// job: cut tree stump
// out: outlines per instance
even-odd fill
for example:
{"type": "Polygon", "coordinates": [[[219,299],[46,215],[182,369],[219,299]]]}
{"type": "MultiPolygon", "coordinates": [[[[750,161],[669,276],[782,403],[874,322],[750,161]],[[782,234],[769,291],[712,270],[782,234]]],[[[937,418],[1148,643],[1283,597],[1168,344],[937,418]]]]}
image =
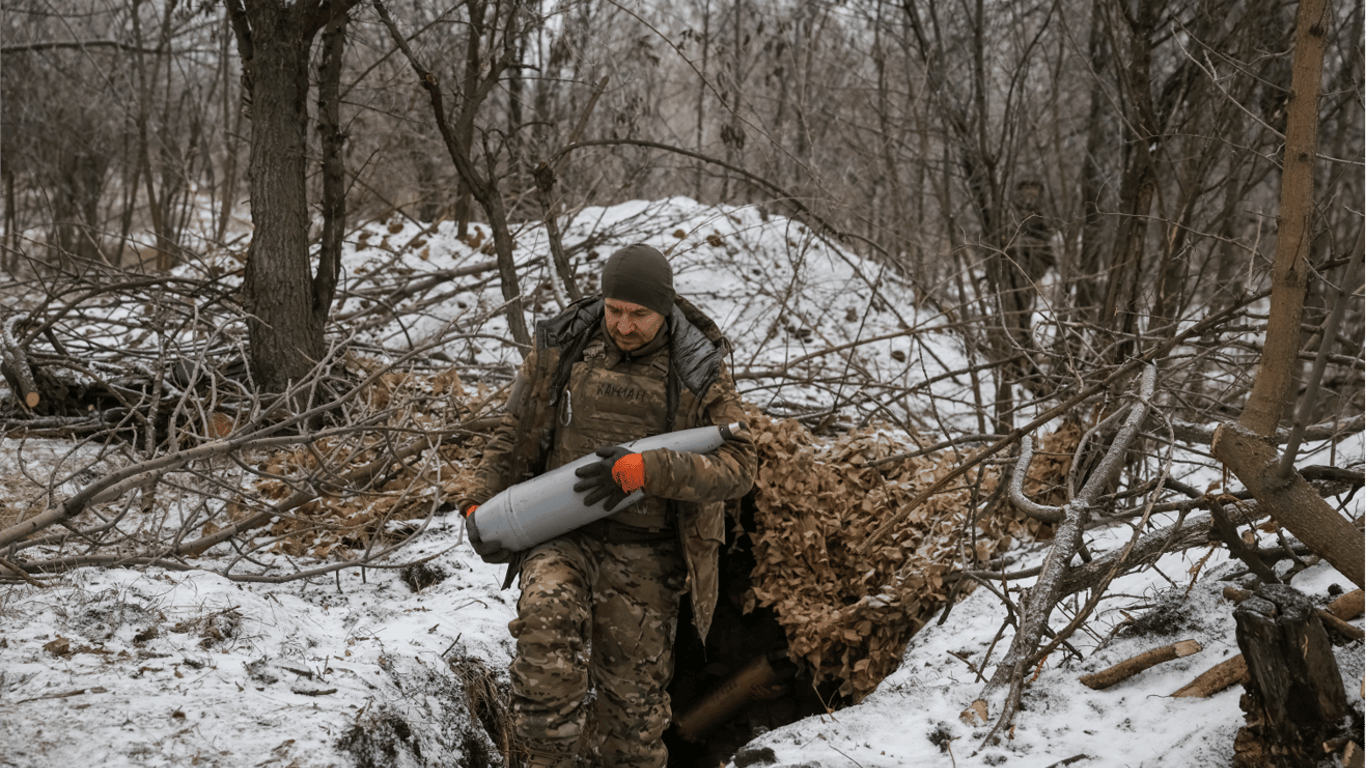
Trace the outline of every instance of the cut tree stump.
{"type": "MultiPolygon", "coordinates": [[[[1343,595],[1331,603],[1327,609],[1315,609],[1315,613],[1325,626],[1352,640],[1366,639],[1366,632],[1347,622],[1362,614],[1362,590],[1358,589],[1343,595]]],[[[1234,602],[1240,602],[1252,596],[1253,592],[1226,585],[1223,592],[1225,598],[1234,602]]]]}
{"type": "Polygon", "coordinates": [[[1234,610],[1238,643],[1250,671],[1241,703],[1246,723],[1235,739],[1234,768],[1293,768],[1310,765],[1323,758],[1322,743],[1340,731],[1348,706],[1341,675],[1328,637],[1308,597],[1287,585],[1262,585],[1234,610]]]}

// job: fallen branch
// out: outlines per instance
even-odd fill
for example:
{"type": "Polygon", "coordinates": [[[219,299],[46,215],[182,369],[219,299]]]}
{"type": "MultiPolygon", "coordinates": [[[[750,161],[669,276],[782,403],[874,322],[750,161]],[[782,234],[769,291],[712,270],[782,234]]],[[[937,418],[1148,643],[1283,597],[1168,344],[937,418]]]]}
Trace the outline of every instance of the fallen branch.
{"type": "Polygon", "coordinates": [[[1212,520],[1209,513],[1198,513],[1179,519],[1176,523],[1145,535],[1128,552],[1114,551],[1069,571],[1063,578],[1062,596],[1066,596],[1094,586],[1113,568],[1123,573],[1155,563],[1164,554],[1210,544],[1212,520]]]}
{"type": "Polygon", "coordinates": [[[1248,669],[1246,661],[1240,653],[1216,665],[1198,676],[1194,680],[1173,693],[1172,697],[1194,697],[1207,698],[1233,685],[1245,682],[1248,678],[1248,669]]]}
{"type": "MultiPolygon", "coordinates": [[[[1040,575],[1022,603],[1018,629],[1008,651],[978,698],[982,705],[964,713],[964,719],[976,719],[991,709],[989,703],[1002,688],[1007,689],[997,722],[983,742],[991,743],[997,734],[1009,728],[1018,709],[1026,674],[1047,626],[1047,620],[1062,595],[1063,578],[1070,568],[1070,562],[1080,549],[1082,536],[1093,505],[1118,471],[1148,412],[1156,384],[1156,368],[1150,365],[1143,371],[1138,398],[1108,449],[1075,498],[1061,507],[1045,507],[1023,497],[1023,493],[1012,493],[1012,499],[1018,508],[1030,508],[1042,513],[1057,513],[1061,520],[1055,530],[1054,542],[1045,558],[1040,575]]],[[[1022,440],[1020,465],[1027,468],[1033,444],[1027,436],[1022,440]]]]}
{"type": "Polygon", "coordinates": [[[1337,618],[1346,621],[1352,620],[1362,615],[1364,607],[1362,589],[1356,589],[1340,596],[1329,604],[1327,611],[1337,618]]]}
{"type": "Polygon", "coordinates": [[[5,378],[11,380],[26,407],[31,410],[37,407],[41,400],[41,396],[25,351],[17,336],[16,330],[18,326],[27,321],[28,315],[14,315],[6,320],[0,330],[0,369],[5,373],[5,378]]]}
{"type": "Polygon", "coordinates": [[[1366,639],[1366,632],[1359,628],[1341,619],[1329,612],[1322,609],[1317,609],[1315,613],[1325,625],[1327,627],[1332,629],[1345,637],[1355,640],[1361,640],[1366,639]]]}
{"type": "Polygon", "coordinates": [[[1079,681],[1093,690],[1103,690],[1159,664],[1202,651],[1202,646],[1194,639],[1189,639],[1150,650],[1119,663],[1099,672],[1082,676],[1079,681]]]}

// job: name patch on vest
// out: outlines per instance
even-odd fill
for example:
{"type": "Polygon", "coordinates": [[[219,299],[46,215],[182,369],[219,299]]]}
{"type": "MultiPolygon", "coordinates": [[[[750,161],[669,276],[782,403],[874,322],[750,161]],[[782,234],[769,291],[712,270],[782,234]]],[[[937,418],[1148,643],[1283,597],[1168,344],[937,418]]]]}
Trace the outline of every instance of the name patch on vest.
{"type": "Polygon", "coordinates": [[[610,400],[635,404],[642,403],[653,396],[651,392],[643,388],[617,383],[599,381],[594,394],[597,400],[610,400]]]}

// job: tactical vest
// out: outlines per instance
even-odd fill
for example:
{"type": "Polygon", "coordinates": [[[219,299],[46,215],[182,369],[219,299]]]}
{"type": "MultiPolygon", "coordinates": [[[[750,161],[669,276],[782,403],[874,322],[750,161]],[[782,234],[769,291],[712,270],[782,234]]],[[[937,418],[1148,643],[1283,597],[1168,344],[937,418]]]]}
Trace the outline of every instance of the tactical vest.
{"type": "MultiPolygon", "coordinates": [[[[547,468],[552,469],[591,453],[598,447],[626,442],[668,431],[667,398],[670,352],[668,344],[639,358],[621,354],[599,334],[584,347],[582,358],[570,366],[568,379],[558,399],[555,416],[555,434],[547,468]]],[[[656,531],[672,531],[669,505],[665,499],[647,497],[638,503],[612,514],[608,519],[628,526],[656,531]]]]}

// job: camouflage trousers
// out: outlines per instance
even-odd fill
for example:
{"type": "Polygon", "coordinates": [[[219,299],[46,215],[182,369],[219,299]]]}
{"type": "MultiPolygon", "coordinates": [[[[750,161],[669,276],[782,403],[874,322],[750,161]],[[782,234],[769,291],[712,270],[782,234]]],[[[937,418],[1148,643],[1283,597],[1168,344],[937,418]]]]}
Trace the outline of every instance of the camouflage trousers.
{"type": "Polygon", "coordinates": [[[508,624],[518,649],[511,667],[513,724],[521,749],[530,754],[571,755],[589,744],[581,744],[591,705],[601,765],[664,768],[668,753],[661,737],[671,721],[671,709],[666,689],[673,671],[673,645],[686,570],[677,540],[646,543],[607,542],[578,531],[533,548],[522,566],[518,617],[508,624]],[[597,693],[590,703],[590,687],[597,693]]]}

